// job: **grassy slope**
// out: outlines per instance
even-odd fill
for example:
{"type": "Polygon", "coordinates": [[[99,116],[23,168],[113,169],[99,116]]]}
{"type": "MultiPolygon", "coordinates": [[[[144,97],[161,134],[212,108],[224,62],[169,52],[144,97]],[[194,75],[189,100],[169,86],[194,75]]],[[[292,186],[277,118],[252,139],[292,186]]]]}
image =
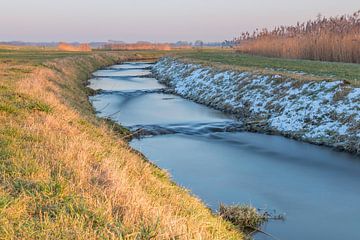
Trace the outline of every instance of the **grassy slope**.
{"type": "Polygon", "coordinates": [[[242,68],[242,70],[258,71],[260,70],[266,74],[276,74],[278,73],[292,77],[307,79],[321,79],[336,80],[340,79],[345,80],[356,86],[360,86],[360,64],[338,63],[303,60],[282,59],[248,55],[235,53],[231,51],[209,50],[180,52],[174,56],[195,61],[205,64],[213,64],[222,65],[225,67],[242,68]],[[302,72],[306,74],[297,74],[294,72],[302,72]]]}
{"type": "Polygon", "coordinates": [[[142,57],[157,57],[152,53],[74,53],[31,50],[0,50],[0,239],[92,239],[96,238],[147,239],[235,239],[242,238],[229,224],[212,215],[204,205],[185,190],[172,183],[165,172],[156,168],[130,149],[121,138],[121,131],[96,118],[88,101],[84,85],[91,72],[103,66],[112,64],[117,61],[142,57]]]}

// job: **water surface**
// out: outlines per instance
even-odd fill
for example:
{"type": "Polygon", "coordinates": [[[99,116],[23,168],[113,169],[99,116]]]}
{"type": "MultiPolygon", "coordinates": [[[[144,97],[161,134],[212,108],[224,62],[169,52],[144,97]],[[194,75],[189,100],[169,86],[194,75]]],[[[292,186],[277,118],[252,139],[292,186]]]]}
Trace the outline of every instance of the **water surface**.
{"type": "MultiPolygon", "coordinates": [[[[91,88],[107,90],[102,93],[90,98],[99,116],[110,118],[133,130],[144,129],[148,137],[133,140],[130,145],[143,153],[158,166],[169,171],[177,183],[189,189],[213,209],[217,209],[220,202],[229,204],[246,203],[262,209],[273,210],[286,214],[286,221],[271,221],[262,228],[280,239],[302,240],[307,239],[333,240],[344,239],[360,239],[360,159],[352,155],[333,151],[327,148],[308,144],[280,137],[245,132],[241,132],[241,123],[232,117],[223,113],[164,92],[165,87],[152,78],[147,78],[149,63],[125,63],[94,73],[95,78],[91,80],[91,88]]],[[[273,239],[262,234],[257,234],[254,239],[273,239]]]]}

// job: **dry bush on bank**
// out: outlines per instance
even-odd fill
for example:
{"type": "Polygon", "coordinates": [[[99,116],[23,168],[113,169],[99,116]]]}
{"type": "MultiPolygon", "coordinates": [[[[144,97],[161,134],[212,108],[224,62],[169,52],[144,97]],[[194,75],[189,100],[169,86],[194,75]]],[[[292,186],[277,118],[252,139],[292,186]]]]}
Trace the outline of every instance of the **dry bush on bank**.
{"type": "Polygon", "coordinates": [[[253,207],[245,205],[226,206],[226,205],[221,204],[219,210],[219,212],[220,216],[229,221],[239,228],[243,231],[249,231],[251,232],[255,230],[253,229],[258,229],[261,225],[262,224],[268,220],[268,216],[263,214],[259,213],[257,209],[253,207]]]}

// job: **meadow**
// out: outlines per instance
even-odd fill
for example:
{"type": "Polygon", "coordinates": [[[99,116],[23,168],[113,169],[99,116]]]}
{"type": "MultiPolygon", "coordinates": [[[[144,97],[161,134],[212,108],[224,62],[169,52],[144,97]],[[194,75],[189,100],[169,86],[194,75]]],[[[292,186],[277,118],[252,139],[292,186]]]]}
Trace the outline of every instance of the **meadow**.
{"type": "Polygon", "coordinates": [[[359,64],[318,61],[293,59],[288,59],[242,54],[237,53],[231,50],[227,50],[203,49],[204,50],[190,51],[183,51],[173,54],[174,57],[214,67],[221,68],[255,72],[272,75],[277,74],[287,77],[306,80],[343,80],[355,86],[360,86],[360,66],[359,64]]]}
{"type": "Polygon", "coordinates": [[[88,95],[93,92],[85,88],[91,72],[102,67],[128,60],[153,59],[163,55],[163,52],[119,52],[71,53],[30,48],[23,49],[0,49],[0,239],[239,239],[243,236],[229,223],[214,215],[202,202],[187,191],[173,183],[167,173],[151,164],[140,154],[130,149],[124,138],[129,134],[127,130],[119,126],[97,118],[88,100],[88,95]]]}
{"type": "Polygon", "coordinates": [[[282,75],[306,80],[323,79],[333,80],[342,79],[355,86],[359,86],[360,69],[358,64],[340,63],[262,57],[236,53],[228,50],[210,49],[171,51],[117,51],[63,52],[52,49],[0,47],[0,228],[0,239],[96,239],[100,238],[113,239],[242,239],[243,235],[232,225],[210,211],[201,201],[186,190],[173,183],[168,173],[158,168],[145,159],[141,154],[131,149],[125,139],[129,136],[129,131],[113,123],[96,117],[87,97],[95,92],[85,87],[94,70],[127,60],[154,60],[167,54],[177,58],[220,68],[232,69],[282,75]]]}

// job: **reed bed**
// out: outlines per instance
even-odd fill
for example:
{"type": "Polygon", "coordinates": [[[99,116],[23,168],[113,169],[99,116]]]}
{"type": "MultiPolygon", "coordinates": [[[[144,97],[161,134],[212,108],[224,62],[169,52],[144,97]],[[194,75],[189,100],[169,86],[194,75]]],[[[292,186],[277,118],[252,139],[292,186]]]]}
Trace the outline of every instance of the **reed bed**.
{"type": "Polygon", "coordinates": [[[270,31],[267,29],[257,30],[252,33],[246,32],[239,37],[233,40],[237,52],[272,57],[286,58],[303,59],[338,62],[360,63],[360,10],[353,14],[327,18],[319,16],[316,20],[311,20],[304,23],[298,23],[294,26],[283,26],[277,27],[270,31]]]}

